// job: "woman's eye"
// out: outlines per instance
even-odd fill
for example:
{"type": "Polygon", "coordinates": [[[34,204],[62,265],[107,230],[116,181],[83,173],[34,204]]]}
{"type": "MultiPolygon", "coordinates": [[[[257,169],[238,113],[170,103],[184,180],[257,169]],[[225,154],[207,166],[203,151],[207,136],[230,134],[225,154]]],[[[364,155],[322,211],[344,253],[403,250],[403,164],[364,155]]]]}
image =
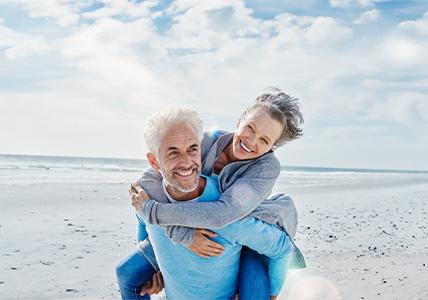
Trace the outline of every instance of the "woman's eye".
{"type": "Polygon", "coordinates": [[[263,143],[267,145],[268,145],[268,141],[266,139],[262,139],[262,143],[263,143]]]}
{"type": "Polygon", "coordinates": [[[253,128],[249,125],[247,125],[248,129],[252,132],[253,132],[253,128]]]}

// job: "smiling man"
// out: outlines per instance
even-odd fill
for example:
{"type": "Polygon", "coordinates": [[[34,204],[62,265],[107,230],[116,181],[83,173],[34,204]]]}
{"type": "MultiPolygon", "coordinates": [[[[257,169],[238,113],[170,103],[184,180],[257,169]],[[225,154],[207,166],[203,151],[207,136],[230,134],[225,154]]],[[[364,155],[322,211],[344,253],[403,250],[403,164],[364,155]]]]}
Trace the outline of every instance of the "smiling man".
{"type": "MultiPolygon", "coordinates": [[[[271,289],[274,296],[278,294],[284,282],[293,246],[287,234],[273,225],[267,224],[253,217],[244,220],[235,222],[223,228],[212,230],[217,234],[212,234],[213,240],[224,246],[223,254],[209,259],[203,258],[190,251],[181,244],[175,245],[165,234],[165,229],[146,223],[146,229],[153,247],[163,278],[167,299],[225,299],[234,298],[237,292],[240,254],[243,244],[270,258],[269,265],[269,277],[271,289]]],[[[162,184],[164,196],[169,203],[184,202],[212,202],[217,200],[220,195],[217,179],[201,175],[201,152],[200,145],[202,138],[202,124],[196,112],[192,110],[179,108],[155,114],[147,120],[146,125],[145,138],[150,152],[146,155],[153,170],[159,170],[163,178],[162,184]]],[[[139,211],[138,216],[141,221],[146,221],[145,217],[139,211]]],[[[142,193],[141,187],[137,186],[138,194],[142,193]]],[[[147,255],[143,248],[143,255],[147,255]]],[[[143,278],[150,278],[151,274],[143,278]]],[[[152,180],[157,180],[156,175],[152,180]]]]}

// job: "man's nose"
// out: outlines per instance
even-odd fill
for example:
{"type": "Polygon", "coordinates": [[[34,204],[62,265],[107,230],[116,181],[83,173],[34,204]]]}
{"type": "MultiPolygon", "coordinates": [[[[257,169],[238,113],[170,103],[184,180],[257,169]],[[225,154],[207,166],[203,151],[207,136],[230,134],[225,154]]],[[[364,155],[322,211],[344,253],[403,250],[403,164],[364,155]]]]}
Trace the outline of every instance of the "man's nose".
{"type": "Polygon", "coordinates": [[[193,166],[193,163],[190,157],[187,153],[183,154],[182,154],[180,162],[181,167],[187,168],[191,166],[192,164],[193,166]]]}

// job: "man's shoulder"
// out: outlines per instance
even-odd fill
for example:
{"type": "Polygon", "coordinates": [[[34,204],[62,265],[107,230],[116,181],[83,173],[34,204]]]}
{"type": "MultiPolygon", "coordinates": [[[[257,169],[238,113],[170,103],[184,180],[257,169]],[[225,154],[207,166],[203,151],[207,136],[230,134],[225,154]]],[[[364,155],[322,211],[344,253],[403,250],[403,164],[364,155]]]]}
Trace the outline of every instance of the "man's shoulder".
{"type": "Polygon", "coordinates": [[[201,174],[201,178],[202,177],[206,179],[206,183],[204,191],[201,196],[199,200],[199,202],[213,202],[218,200],[220,196],[220,193],[218,185],[218,180],[212,177],[201,174]]]}

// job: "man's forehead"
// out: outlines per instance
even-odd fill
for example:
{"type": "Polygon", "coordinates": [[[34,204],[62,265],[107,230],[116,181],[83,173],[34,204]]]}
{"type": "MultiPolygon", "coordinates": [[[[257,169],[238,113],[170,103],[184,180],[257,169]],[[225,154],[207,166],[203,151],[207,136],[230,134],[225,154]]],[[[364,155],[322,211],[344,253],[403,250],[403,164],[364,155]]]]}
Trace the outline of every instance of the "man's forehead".
{"type": "Polygon", "coordinates": [[[169,124],[162,129],[160,133],[161,137],[161,147],[165,149],[173,149],[175,148],[201,146],[195,129],[190,125],[186,123],[182,123],[180,124],[169,124]]]}

